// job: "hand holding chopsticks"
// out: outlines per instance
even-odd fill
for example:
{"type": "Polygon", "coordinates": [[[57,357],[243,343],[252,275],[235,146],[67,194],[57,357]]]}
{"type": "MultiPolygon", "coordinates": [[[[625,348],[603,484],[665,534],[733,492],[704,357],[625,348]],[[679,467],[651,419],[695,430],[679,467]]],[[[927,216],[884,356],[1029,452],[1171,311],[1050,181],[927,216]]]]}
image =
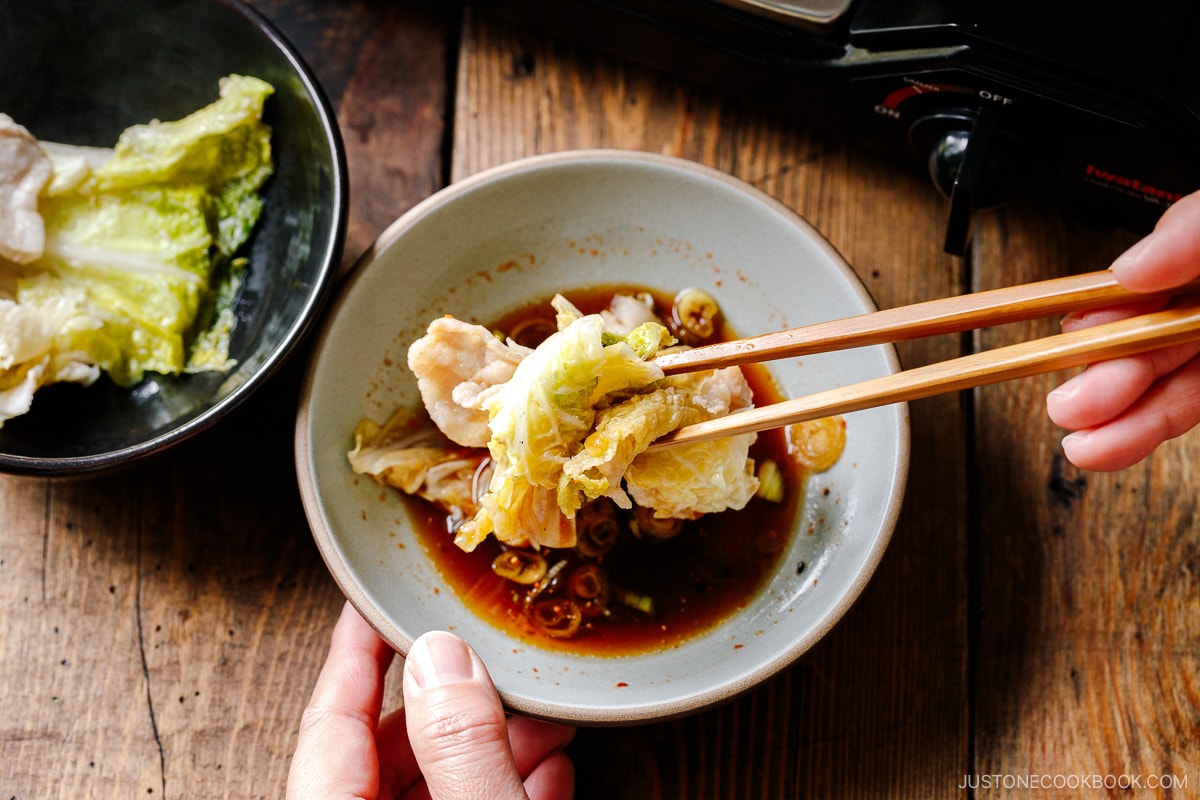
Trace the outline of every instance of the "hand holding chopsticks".
{"type": "MultiPolygon", "coordinates": [[[[799,422],[1082,365],[1200,339],[1200,304],[1189,304],[1104,325],[975,354],[850,385],[688,426],[655,442],[651,449],[785,426],[799,422]]],[[[922,303],[659,356],[656,360],[668,374],[885,343],[1008,323],[1154,297],[1123,290],[1109,271],[1103,271],[922,303]]],[[[1171,291],[1177,294],[1195,286],[1171,291]]]]}

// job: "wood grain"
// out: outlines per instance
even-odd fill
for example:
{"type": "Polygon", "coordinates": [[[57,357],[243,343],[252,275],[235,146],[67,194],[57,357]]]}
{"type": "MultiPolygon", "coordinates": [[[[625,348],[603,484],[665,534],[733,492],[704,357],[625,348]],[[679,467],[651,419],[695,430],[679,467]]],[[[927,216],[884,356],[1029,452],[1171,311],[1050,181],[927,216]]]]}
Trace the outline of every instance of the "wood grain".
{"type": "MultiPolygon", "coordinates": [[[[1065,462],[1058,444],[1062,434],[1045,418],[1043,397],[1073,371],[979,390],[976,405],[980,510],[972,578],[977,584],[978,646],[975,661],[976,773],[1001,775],[1100,776],[1101,780],[1141,779],[1141,788],[1128,796],[1193,797],[1200,768],[1200,571],[1200,534],[1195,487],[1199,440],[1194,432],[1161,448],[1143,464],[1117,474],[1082,473],[1065,462]],[[1149,779],[1191,781],[1184,790],[1148,786],[1149,779]]],[[[1006,209],[986,218],[975,252],[979,282],[986,287],[1103,267],[1133,240],[1127,233],[1103,233],[1064,223],[1050,207],[1006,209]]],[[[998,346],[1016,338],[1053,332],[1056,323],[1051,320],[981,333],[982,346],[998,346]]],[[[1052,786],[1034,791],[1003,789],[994,796],[1050,798],[1064,795],[1052,786]]],[[[1117,796],[1103,787],[1079,791],[1076,796],[1117,796]]]]}
{"type": "MultiPolygon", "coordinates": [[[[292,433],[302,354],[234,415],[197,440],[130,472],[73,481],[0,477],[0,754],[0,796],[7,798],[282,797],[300,716],[328,647],[328,634],[344,601],[317,552],[301,511],[292,462],[292,433]]],[[[377,2],[323,3],[301,0],[263,0],[255,3],[303,53],[337,108],[347,143],[352,206],[345,262],[349,263],[392,219],[441,185],[449,44],[458,12],[451,8],[377,2]]]]}
{"type": "MultiPolygon", "coordinates": [[[[1085,474],[1065,464],[1043,397],[1066,372],[911,403],[913,469],[899,526],[872,582],[842,622],[793,667],[739,700],[694,717],[625,729],[582,730],[573,744],[580,798],[706,798],[1189,797],[1200,780],[1200,550],[1196,492],[1200,439],[1189,433],[1137,467],[1115,475],[1085,474]],[[1183,791],[960,789],[965,776],[1167,775],[1192,781],[1183,791]]],[[[291,434],[302,356],[222,425],[154,462],[121,474],[68,481],[0,476],[0,798],[282,797],[299,718],[327,650],[328,635],[342,601],[306,530],[292,472],[291,434]]],[[[399,214],[446,182],[522,156],[570,148],[619,147],[679,155],[731,172],[796,209],[844,254],[882,308],[1102,268],[1133,239],[1127,234],[1090,231],[1063,219],[1048,199],[983,214],[966,261],[941,253],[945,207],[920,171],[846,140],[539,31],[446,4],[380,0],[253,0],[307,58],[338,110],[350,167],[351,215],[346,266],[399,214]]],[[[1054,331],[1054,319],[901,344],[901,362],[914,368],[1054,331]]]]}
{"type": "MultiPolygon", "coordinates": [[[[931,467],[914,475],[902,524],[874,581],[846,619],[792,669],[740,701],[690,719],[620,731],[582,731],[572,749],[579,768],[578,797],[681,798],[952,796],[967,759],[965,483],[955,465],[966,456],[965,423],[957,400],[933,401],[914,421],[914,461],[931,467]]],[[[941,203],[922,181],[844,143],[578,45],[546,37],[486,16],[468,15],[461,48],[452,176],[462,177],[512,158],[570,148],[617,147],[684,156],[733,173],[798,209],[861,269],[868,286],[891,305],[964,291],[954,261],[940,252],[941,203]]],[[[959,354],[959,341],[942,339],[906,346],[904,359],[918,363],[959,354]]]]}

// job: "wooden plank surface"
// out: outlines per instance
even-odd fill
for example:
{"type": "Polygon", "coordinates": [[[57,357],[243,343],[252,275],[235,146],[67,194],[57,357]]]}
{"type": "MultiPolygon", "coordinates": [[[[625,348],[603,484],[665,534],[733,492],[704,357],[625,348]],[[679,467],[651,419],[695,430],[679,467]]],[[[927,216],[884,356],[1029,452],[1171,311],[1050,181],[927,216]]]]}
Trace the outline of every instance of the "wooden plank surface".
{"type": "MultiPolygon", "coordinates": [[[[316,551],[300,505],[292,461],[292,432],[302,355],[237,412],[206,435],[146,465],[114,476],[65,481],[0,476],[0,796],[7,798],[281,798],[301,713],[327,650],[328,636],[343,600],[316,551]]],[[[337,108],[347,145],[353,209],[346,250],[347,265],[394,218],[441,185],[448,46],[457,11],[418,4],[264,1],[255,3],[303,53],[337,108]]]]}
{"type": "MultiPolygon", "coordinates": [[[[1071,372],[984,388],[977,393],[976,412],[979,520],[973,576],[978,600],[975,693],[976,774],[999,777],[996,797],[1053,798],[1065,796],[1061,784],[1073,780],[1079,787],[1070,796],[1192,797],[1200,793],[1200,528],[1196,493],[1200,440],[1195,431],[1163,447],[1142,464],[1115,474],[1085,473],[1065,462],[1057,444],[1062,434],[1045,418],[1043,397],[1071,372]],[[1016,782],[1033,775],[1029,789],[1016,782]]],[[[1053,208],[1032,204],[986,216],[974,254],[977,283],[983,288],[1102,268],[1134,240],[1128,233],[1098,231],[1058,221],[1053,208]]],[[[1056,320],[985,331],[979,346],[989,348],[1057,331],[1056,320]]]]}
{"type": "MultiPolygon", "coordinates": [[[[913,461],[924,466],[913,473],[903,518],[885,560],[862,599],[831,635],[787,673],[733,704],[688,719],[626,731],[582,731],[573,749],[581,772],[579,798],[955,797],[957,778],[967,767],[966,590],[965,419],[958,398],[930,400],[914,410],[913,461]]],[[[485,15],[468,15],[462,42],[452,168],[455,179],[515,158],[562,149],[608,147],[645,150],[688,158],[725,170],[768,192],[802,213],[855,265],[880,304],[893,305],[965,291],[958,263],[941,252],[942,203],[925,181],[833,136],[818,134],[673,79],[485,15]]],[[[906,345],[901,356],[911,366],[960,354],[957,338],[906,345]]]]}
{"type": "MultiPolygon", "coordinates": [[[[1184,436],[1135,469],[1111,476],[1082,473],[1065,464],[1042,405],[1053,376],[913,403],[913,469],[900,525],[874,579],[843,621],[793,668],[737,701],[697,716],[655,725],[582,731],[573,746],[580,798],[1181,797],[1195,795],[1200,778],[1200,546],[1196,516],[1198,436],[1184,436]],[[1172,791],[969,789],[967,776],[1169,775],[1192,783],[1172,791]]],[[[69,481],[0,477],[0,798],[281,797],[300,715],[327,649],[327,636],[342,601],[307,532],[292,473],[291,435],[300,360],[220,426],[151,464],[120,474],[69,481]]],[[[444,183],[522,156],[571,148],[620,147],[684,156],[740,176],[800,212],[845,255],[882,307],[1104,266],[1129,240],[1128,235],[1088,231],[1033,203],[982,216],[972,257],[964,262],[941,253],[944,205],[921,174],[836,136],[784,120],[702,88],[485,14],[411,0],[254,0],[304,54],[339,111],[352,181],[346,267],[391,220],[444,183]]],[[[914,367],[1054,329],[1052,321],[902,345],[903,364],[914,367]]]]}

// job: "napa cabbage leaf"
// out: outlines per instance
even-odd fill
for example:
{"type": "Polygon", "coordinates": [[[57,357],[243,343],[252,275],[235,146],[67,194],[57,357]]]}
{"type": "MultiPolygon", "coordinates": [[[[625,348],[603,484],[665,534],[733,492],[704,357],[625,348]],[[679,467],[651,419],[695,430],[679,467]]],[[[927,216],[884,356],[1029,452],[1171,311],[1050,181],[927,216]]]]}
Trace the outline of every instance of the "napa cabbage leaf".
{"type": "MultiPolygon", "coordinates": [[[[605,496],[627,509],[635,502],[652,509],[657,516],[686,518],[745,505],[759,487],[749,449],[755,434],[672,448],[664,453],[645,452],[656,439],[686,425],[731,413],[753,404],[751,388],[737,367],[667,377],[652,359],[675,340],[660,322],[644,323],[621,335],[607,331],[602,315],[584,314],[559,295],[553,299],[558,330],[534,349],[523,354],[507,380],[487,387],[474,401],[487,416],[490,477],[472,515],[456,528],[455,543],[469,552],[490,535],[507,544],[519,546],[574,547],[576,513],[588,502],[605,496]]],[[[400,446],[374,436],[368,449],[356,432],[356,449],[349,454],[353,469],[411,493],[424,495],[433,485],[424,475],[422,461],[436,456],[411,443],[400,446]],[[411,480],[399,481],[402,465],[414,465],[411,480]],[[414,489],[419,477],[425,489],[414,489]],[[411,453],[394,452],[407,446],[411,453]]],[[[440,327],[431,325],[428,334],[412,346],[436,362],[473,363],[473,356],[458,349],[482,338],[443,337],[440,327]]]]}
{"type": "Polygon", "coordinates": [[[272,173],[271,131],[262,118],[263,107],[274,87],[255,77],[232,75],[220,80],[218,100],[179,120],[135,125],[123,132],[112,149],[38,143],[50,170],[37,198],[37,212],[44,226],[44,248],[18,262],[0,257],[0,409],[0,423],[29,409],[35,389],[52,382],[92,383],[103,372],[119,385],[132,386],[150,372],[170,374],[230,369],[229,340],[234,323],[233,306],[247,263],[235,254],[248,239],[263,209],[262,187],[272,173]]]}
{"type": "MultiPolygon", "coordinates": [[[[560,296],[554,299],[561,327],[521,361],[508,381],[493,388],[479,405],[488,413],[489,447],[493,469],[488,489],[474,518],[461,526],[456,540],[463,549],[472,549],[491,532],[504,542],[523,543],[545,537],[571,536],[558,521],[563,512],[557,502],[563,464],[578,452],[594,424],[598,408],[614,394],[642,390],[664,377],[661,369],[621,337],[614,340],[605,335],[603,319],[597,314],[580,315],[560,296]]],[[[669,333],[643,337],[647,340],[671,342],[669,333]]],[[[643,347],[642,352],[654,355],[655,348],[643,347]]]]}
{"type": "Polygon", "coordinates": [[[636,504],[653,510],[656,517],[673,517],[690,519],[704,514],[742,508],[754,497],[759,485],[754,462],[749,456],[749,450],[755,439],[755,434],[744,434],[703,442],[685,444],[641,454],[632,460],[624,474],[625,489],[636,504]]]}

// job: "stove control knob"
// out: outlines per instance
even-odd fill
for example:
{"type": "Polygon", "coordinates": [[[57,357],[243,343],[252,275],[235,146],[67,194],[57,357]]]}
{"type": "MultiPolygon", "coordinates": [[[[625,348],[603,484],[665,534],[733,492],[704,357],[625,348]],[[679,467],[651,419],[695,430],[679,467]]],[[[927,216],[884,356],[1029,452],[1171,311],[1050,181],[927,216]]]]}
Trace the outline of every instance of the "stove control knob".
{"type": "Polygon", "coordinates": [[[940,192],[950,200],[944,250],[955,255],[964,255],[971,238],[974,218],[977,209],[990,207],[1008,200],[1024,182],[1030,157],[1020,138],[1000,128],[998,114],[988,109],[980,110],[955,110],[933,113],[918,119],[909,130],[909,142],[918,156],[926,159],[931,179],[940,192]]]}

